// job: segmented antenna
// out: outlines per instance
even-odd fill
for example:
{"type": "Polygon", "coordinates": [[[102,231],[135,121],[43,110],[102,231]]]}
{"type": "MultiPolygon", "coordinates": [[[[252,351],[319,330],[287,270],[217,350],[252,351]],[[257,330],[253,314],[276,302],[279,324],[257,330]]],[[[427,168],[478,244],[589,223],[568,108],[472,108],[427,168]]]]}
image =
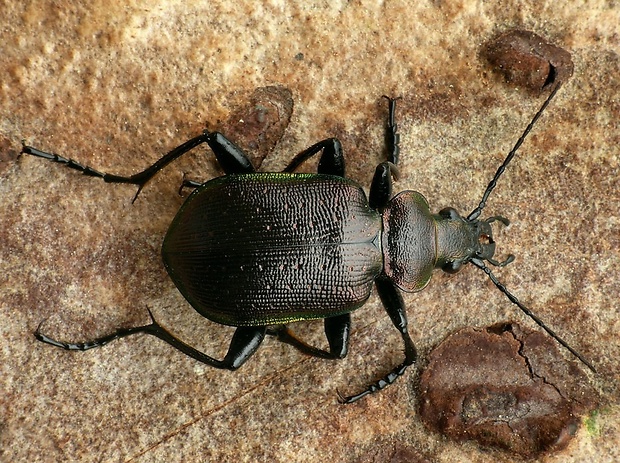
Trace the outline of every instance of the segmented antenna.
{"type": "Polygon", "coordinates": [[[508,297],[508,299],[545,331],[554,339],[565,348],[591,370],[596,373],[594,366],[564,340],[560,337],[552,330],[537,316],[528,308],[521,303],[494,275],[489,268],[485,265],[483,261],[474,257],[471,261],[474,265],[483,270],[499,290],[508,297]]]}
{"type": "Polygon", "coordinates": [[[562,84],[558,83],[549,95],[538,111],[534,116],[503,162],[497,170],[491,181],[489,183],[478,206],[471,212],[467,218],[468,222],[477,219],[485,206],[489,196],[495,187],[498,180],[504,172],[507,166],[511,161],[538,119],[545,110],[559,89],[562,84]]]}

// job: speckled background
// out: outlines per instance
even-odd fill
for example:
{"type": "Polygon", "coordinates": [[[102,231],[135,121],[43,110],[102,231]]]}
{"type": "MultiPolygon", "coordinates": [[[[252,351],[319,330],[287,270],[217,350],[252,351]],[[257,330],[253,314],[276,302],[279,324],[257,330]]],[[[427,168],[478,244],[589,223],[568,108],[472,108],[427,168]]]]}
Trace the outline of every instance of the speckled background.
{"type": "MultiPolygon", "coordinates": [[[[523,0],[500,7],[476,1],[388,2],[88,2],[88,6],[62,1],[0,1],[0,459],[7,462],[104,461],[363,461],[514,462],[512,455],[450,441],[424,428],[416,410],[416,373],[413,369],[395,385],[350,407],[337,404],[336,389],[352,393],[401,360],[401,342],[375,295],[354,316],[350,355],[338,363],[307,357],[269,338],[247,365],[235,373],[217,371],[188,358],[153,337],[136,336],[87,353],[65,352],[37,342],[31,334],[45,318],[45,333],[74,342],[147,321],[146,306],[182,339],[216,356],[222,356],[232,331],[204,320],[188,306],[168,278],[158,256],[163,234],[183,199],[175,193],[185,172],[193,179],[208,179],[221,173],[203,148],[172,166],[149,183],[133,206],[134,186],[111,185],[39,159],[18,155],[21,140],[116,174],[136,173],[207,125],[211,128],[233,127],[228,135],[234,141],[244,125],[229,119],[247,105],[256,88],[275,84],[290,89],[295,108],[278,144],[263,162],[263,170],[281,170],[293,154],[321,139],[335,135],[343,141],[350,177],[368,186],[377,163],[381,161],[386,106],[380,95],[399,95],[398,121],[401,129],[402,169],[397,188],[422,191],[435,210],[450,205],[466,213],[476,205],[488,180],[544,98],[505,84],[480,55],[483,44],[500,32],[517,27],[535,32],[571,52],[576,70],[543,117],[491,197],[486,213],[507,215],[514,223],[497,234],[499,256],[516,253],[517,261],[496,273],[508,287],[598,367],[599,374],[587,376],[603,401],[589,427],[581,427],[565,451],[541,458],[546,462],[616,461],[620,458],[619,399],[620,362],[619,269],[620,5],[615,0],[557,4],[523,0]]],[[[513,319],[528,324],[477,269],[468,267],[457,275],[437,274],[424,292],[406,296],[412,335],[423,359],[433,347],[455,329],[513,319]]],[[[322,344],[322,322],[295,326],[306,339],[322,344]]]]}

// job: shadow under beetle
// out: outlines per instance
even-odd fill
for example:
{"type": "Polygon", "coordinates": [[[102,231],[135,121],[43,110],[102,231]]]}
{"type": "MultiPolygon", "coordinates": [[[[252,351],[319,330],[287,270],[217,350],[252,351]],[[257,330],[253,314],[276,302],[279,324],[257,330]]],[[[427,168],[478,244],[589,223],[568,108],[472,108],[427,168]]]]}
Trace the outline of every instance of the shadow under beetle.
{"type": "Polygon", "coordinates": [[[145,333],[156,336],[194,359],[217,368],[236,370],[255,353],[266,334],[272,334],[310,355],[325,358],[343,358],[347,354],[351,320],[349,314],[366,302],[374,284],[386,310],[404,343],[405,359],[385,376],[355,395],[339,398],[343,403],[351,403],[392,383],[417,359],[416,349],[407,329],[407,316],[400,291],[417,292],[427,285],[435,268],[453,273],[469,262],[483,270],[502,293],[562,345],[592,370],[592,365],[552,331],[497,280],[485,263],[502,267],[513,260],[513,255],[501,262],[494,260],[495,245],[490,224],[496,221],[508,224],[508,220],[500,216],[478,219],[497,181],[536,122],[558,90],[559,84],[550,94],[496,172],[477,207],[465,218],[449,207],[431,215],[426,199],[418,192],[406,190],[392,197],[392,178],[399,155],[399,136],[395,119],[395,99],[390,98],[386,137],[388,158],[376,168],[368,199],[360,186],[346,177],[341,143],[335,138],[324,139],[298,154],[281,173],[257,173],[242,150],[220,133],[207,131],[175,148],[143,172],[127,177],[100,172],[69,159],[24,145],[22,152],[51,160],[111,183],[131,183],[139,186],[136,196],[149,180],[169,163],[202,143],[208,144],[226,175],[203,183],[184,180],[182,186],[195,188],[177,213],[163,241],[162,258],[170,277],[191,306],[205,317],[217,323],[237,327],[224,360],[213,358],[184,343],[157,323],[152,316],[149,325],[123,329],[89,342],[75,344],[57,341],[41,333],[39,327],[35,334],[38,340],[69,350],[86,350],[132,334],[145,333]],[[329,351],[308,345],[294,336],[284,324],[305,319],[323,319],[329,351]],[[292,174],[301,163],[321,152],[317,174],[292,174]]]}

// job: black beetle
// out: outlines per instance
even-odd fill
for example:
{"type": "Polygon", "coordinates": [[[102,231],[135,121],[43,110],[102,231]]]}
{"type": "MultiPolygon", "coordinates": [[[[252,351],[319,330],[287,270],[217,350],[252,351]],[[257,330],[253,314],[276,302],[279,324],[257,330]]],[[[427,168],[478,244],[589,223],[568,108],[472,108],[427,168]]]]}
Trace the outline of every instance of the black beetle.
{"type": "Polygon", "coordinates": [[[203,316],[218,323],[237,327],[224,360],[217,360],[180,341],[154,320],[148,325],[124,329],[92,341],[76,344],[57,341],[36,330],[37,339],[69,350],[85,350],[131,334],[144,333],[156,336],[197,360],[218,368],[237,369],[255,352],[267,334],[273,334],[308,354],[325,358],[343,358],[347,354],[351,312],[363,305],[370,295],[374,282],[383,305],[405,343],[405,360],[388,374],[357,394],[339,399],[349,403],[389,385],[417,360],[416,348],[407,331],[407,316],[400,291],[413,292],[423,290],[436,267],[453,273],[469,262],[482,269],[506,296],[567,349],[592,369],[591,365],[516,299],[493,275],[484,261],[501,267],[514,260],[512,255],[500,263],[492,258],[496,249],[490,224],[497,220],[508,225],[506,218],[499,216],[478,220],[491,191],[534,124],[558,90],[559,84],[550,94],[495,174],[477,207],[465,218],[449,207],[433,215],[425,198],[418,192],[406,190],[392,197],[392,178],[399,155],[399,136],[394,118],[396,100],[389,97],[389,112],[386,135],[388,159],[377,166],[368,198],[358,184],[346,178],[341,143],[335,138],[323,140],[300,153],[280,173],[257,173],[243,151],[220,133],[207,131],[172,150],[143,172],[127,177],[100,172],[69,159],[24,145],[22,152],[51,160],[111,183],[131,183],[139,186],[135,199],[145,183],[168,164],[202,143],[208,144],[226,175],[203,183],[184,180],[182,187],[195,187],[172,222],[162,245],[162,257],[169,275],[188,302],[203,316]],[[294,336],[284,324],[305,319],[323,319],[329,350],[309,346],[294,336]],[[292,174],[299,165],[321,151],[317,174],[292,174]]]}

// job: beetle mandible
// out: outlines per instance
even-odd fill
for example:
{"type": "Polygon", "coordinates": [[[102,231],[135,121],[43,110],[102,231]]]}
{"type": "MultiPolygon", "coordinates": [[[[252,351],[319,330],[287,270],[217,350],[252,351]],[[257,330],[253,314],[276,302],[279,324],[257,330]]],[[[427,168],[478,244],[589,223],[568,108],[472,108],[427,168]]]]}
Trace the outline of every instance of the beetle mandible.
{"type": "Polygon", "coordinates": [[[368,197],[357,183],[345,177],[345,164],[341,144],[336,138],[328,138],[311,146],[297,155],[281,173],[257,173],[243,150],[220,133],[206,131],[175,148],[142,172],[126,177],[101,172],[67,158],[24,145],[21,152],[57,162],[110,183],[129,183],[139,185],[134,201],[145,184],[166,165],[203,143],[207,143],[226,175],[201,183],[184,179],[182,186],[195,188],[173,219],[162,245],[163,262],[172,280],[191,306],[203,316],[217,323],[237,327],[224,360],[218,360],[184,343],[156,322],[150,311],[151,321],[148,325],[121,329],[109,335],[83,343],[69,343],[58,341],[43,334],[40,325],[35,334],[38,340],[69,350],[84,350],[104,345],[112,340],[138,333],[154,335],[196,360],[217,368],[236,370],[254,354],[268,333],[310,355],[325,358],[343,358],[347,354],[351,321],[350,313],[364,304],[371,294],[373,284],[404,345],[405,359],[386,375],[357,394],[339,399],[347,404],[392,384],[417,358],[416,349],[407,329],[407,316],[401,292],[418,292],[427,285],[435,268],[453,273],[469,262],[484,271],[499,290],[549,334],[592,370],[592,365],[549,328],[498,281],[487,265],[503,266],[514,260],[512,255],[500,262],[494,259],[495,247],[491,225],[495,220],[508,225],[508,220],[500,216],[478,220],[496,183],[532,128],[560,87],[556,85],[496,172],[475,209],[465,218],[452,208],[446,208],[433,215],[424,196],[414,191],[404,191],[392,196],[392,179],[399,157],[399,135],[395,121],[396,98],[388,98],[388,118],[386,132],[387,160],[377,166],[368,197]],[[323,350],[304,343],[287,328],[286,323],[310,319],[323,319],[329,350],[323,350]],[[321,152],[317,174],[293,173],[302,163],[321,152]]]}

